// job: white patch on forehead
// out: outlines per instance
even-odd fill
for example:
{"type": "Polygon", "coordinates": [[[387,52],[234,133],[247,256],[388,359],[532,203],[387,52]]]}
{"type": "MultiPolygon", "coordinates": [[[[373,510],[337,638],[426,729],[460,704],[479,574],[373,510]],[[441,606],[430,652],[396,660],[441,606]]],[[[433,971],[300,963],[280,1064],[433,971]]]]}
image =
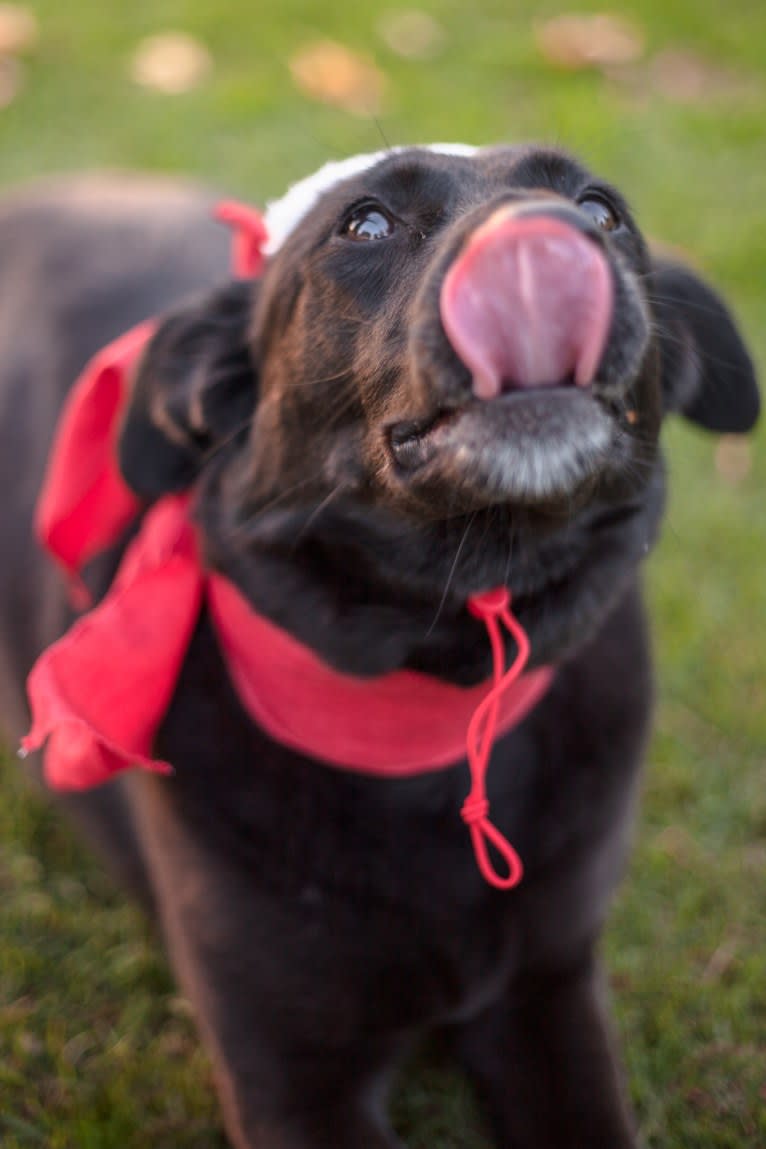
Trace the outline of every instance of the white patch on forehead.
{"type": "MultiPolygon", "coordinates": [[[[264,216],[268,239],[264,247],[265,254],[270,255],[276,252],[301,220],[307,215],[324,192],[341,182],[371,168],[383,159],[412,149],[403,147],[388,150],[356,155],[340,161],[327,163],[314,173],[291,186],[285,195],[269,204],[264,216]]],[[[421,149],[440,154],[467,157],[474,155],[477,150],[474,146],[462,144],[426,144],[421,149]]]]}

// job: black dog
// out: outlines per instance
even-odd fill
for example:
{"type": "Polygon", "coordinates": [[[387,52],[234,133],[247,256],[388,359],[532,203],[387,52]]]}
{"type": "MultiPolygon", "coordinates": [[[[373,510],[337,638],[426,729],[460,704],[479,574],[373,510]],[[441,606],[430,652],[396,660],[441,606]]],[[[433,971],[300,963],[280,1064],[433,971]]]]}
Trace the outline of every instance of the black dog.
{"type": "MultiPolygon", "coordinates": [[[[497,1145],[514,1149],[628,1149],[636,1144],[604,1015],[594,948],[624,856],[651,703],[651,673],[637,568],[657,535],[665,488],[658,439],[662,415],[673,410],[712,430],[746,431],[758,415],[753,365],[723,304],[692,272],[651,258],[620,194],[554,150],[501,148],[482,151],[406,149],[358,162],[310,185],[270,215],[273,250],[259,279],[226,282],[227,241],[201,196],[152,184],[74,184],[22,198],[0,209],[3,475],[0,682],[7,734],[16,739],[29,725],[22,684],[35,658],[70,622],[66,586],[31,537],[33,508],[64,392],[91,355],[134,323],[176,304],[188,291],[209,290],[165,318],[141,362],[119,444],[121,472],[147,504],[192,486],[206,567],[227,576],[256,610],[344,675],[368,682],[402,668],[465,687],[487,680],[492,665],[485,627],[465,606],[471,595],[505,585],[531,644],[530,667],[554,666],[554,681],[533,710],[495,745],[487,781],[493,820],[520,854],[526,872],[517,888],[497,891],[479,873],[460,811],[470,784],[465,761],[415,776],[386,780],[333,768],[273,739],[251,719],[231,682],[208,610],[203,607],[155,748],[176,770],[170,779],[134,769],[107,786],[63,800],[159,919],[174,966],[214,1060],[229,1135],[239,1149],[372,1149],[397,1144],[384,1115],[385,1086],[394,1062],[428,1029],[442,1032],[488,1104],[497,1145]]],[[[119,552],[93,562],[87,576],[98,598],[110,587],[119,552]]],[[[104,650],[104,675],[120,671],[104,650]]]]}

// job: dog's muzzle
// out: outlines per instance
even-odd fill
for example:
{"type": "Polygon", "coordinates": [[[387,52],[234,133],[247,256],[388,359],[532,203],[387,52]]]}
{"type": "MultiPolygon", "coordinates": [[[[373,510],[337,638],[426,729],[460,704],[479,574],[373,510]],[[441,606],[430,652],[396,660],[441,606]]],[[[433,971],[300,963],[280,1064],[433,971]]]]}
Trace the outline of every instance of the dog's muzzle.
{"type": "Polygon", "coordinates": [[[555,197],[539,196],[493,206],[457,238],[447,260],[436,260],[419,301],[420,317],[412,332],[412,410],[388,425],[388,441],[396,480],[432,511],[437,504],[468,511],[495,503],[541,504],[570,498],[609,466],[620,427],[608,392],[626,392],[639,367],[647,331],[638,295],[597,225],[576,206],[555,197]]]}

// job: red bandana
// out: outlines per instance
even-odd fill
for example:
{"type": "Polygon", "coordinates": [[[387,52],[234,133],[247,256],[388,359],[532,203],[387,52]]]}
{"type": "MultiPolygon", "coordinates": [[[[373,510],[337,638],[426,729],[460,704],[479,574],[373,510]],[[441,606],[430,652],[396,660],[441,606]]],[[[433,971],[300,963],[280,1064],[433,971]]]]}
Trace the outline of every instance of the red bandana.
{"type": "MultiPolygon", "coordinates": [[[[465,689],[416,672],[398,671],[367,681],[339,673],[322,662],[315,653],[257,613],[228,579],[204,569],[189,508],[192,495],[167,495],[148,510],[106,597],[39,657],[27,683],[34,724],[22,744],[25,752],[46,743],[45,767],[48,784],[58,789],[82,789],[103,783],[122,770],[133,766],[170,774],[172,766],[152,757],[152,743],[170,702],[203,602],[210,612],[233,684],[249,714],[273,739],[335,767],[381,777],[404,777],[453,765],[467,753],[473,785],[462,809],[482,874],[494,886],[508,890],[520,881],[523,869],[515,850],[490,821],[484,781],[494,740],[517,725],[548,690],[554,671],[546,667],[521,675],[530,650],[526,636],[510,610],[510,596],[504,587],[470,598],[468,608],[485,622],[493,653],[493,680],[465,689]],[[507,672],[502,627],[514,638],[518,654],[507,672]],[[488,844],[498,851],[508,872],[498,873],[489,858],[488,844]],[[114,673],[105,672],[105,651],[114,673]]],[[[80,606],[87,593],[76,575],[84,563],[112,543],[143,508],[117,470],[115,438],[133,367],[156,327],[148,321],[98,353],[73,389],[62,417],[37,510],[36,528],[41,539],[72,577],[80,606]]],[[[260,273],[265,233],[259,215],[239,205],[225,204],[218,216],[235,226],[235,272],[243,275],[260,273]]]]}

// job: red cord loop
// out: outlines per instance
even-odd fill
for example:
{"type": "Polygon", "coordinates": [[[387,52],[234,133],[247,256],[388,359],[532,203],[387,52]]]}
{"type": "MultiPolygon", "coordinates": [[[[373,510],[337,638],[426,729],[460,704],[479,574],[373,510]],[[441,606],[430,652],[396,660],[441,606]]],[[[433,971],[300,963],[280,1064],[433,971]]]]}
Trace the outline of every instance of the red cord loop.
{"type": "Polygon", "coordinates": [[[477,863],[486,881],[494,887],[501,890],[509,890],[518,885],[523,876],[523,865],[517,851],[490,821],[486,820],[470,827],[473,847],[477,863]],[[506,863],[508,871],[506,875],[501,874],[492,864],[487,847],[487,843],[491,844],[506,863]]]}
{"type": "Polygon", "coordinates": [[[520,676],[528,659],[530,650],[527,635],[510,609],[511,597],[506,587],[498,587],[469,598],[468,605],[472,613],[483,621],[487,629],[493,656],[493,686],[473,714],[467,733],[467,754],[471,777],[471,788],[461,810],[461,817],[469,828],[477,864],[486,881],[496,888],[506,890],[518,884],[523,875],[523,866],[517,852],[489,819],[489,804],[485,789],[486,772],[497,731],[500,698],[520,676]],[[505,671],[505,647],[501,624],[516,643],[517,653],[510,667],[505,671]],[[488,845],[492,846],[506,864],[508,873],[500,873],[490,858],[488,845]]]}

